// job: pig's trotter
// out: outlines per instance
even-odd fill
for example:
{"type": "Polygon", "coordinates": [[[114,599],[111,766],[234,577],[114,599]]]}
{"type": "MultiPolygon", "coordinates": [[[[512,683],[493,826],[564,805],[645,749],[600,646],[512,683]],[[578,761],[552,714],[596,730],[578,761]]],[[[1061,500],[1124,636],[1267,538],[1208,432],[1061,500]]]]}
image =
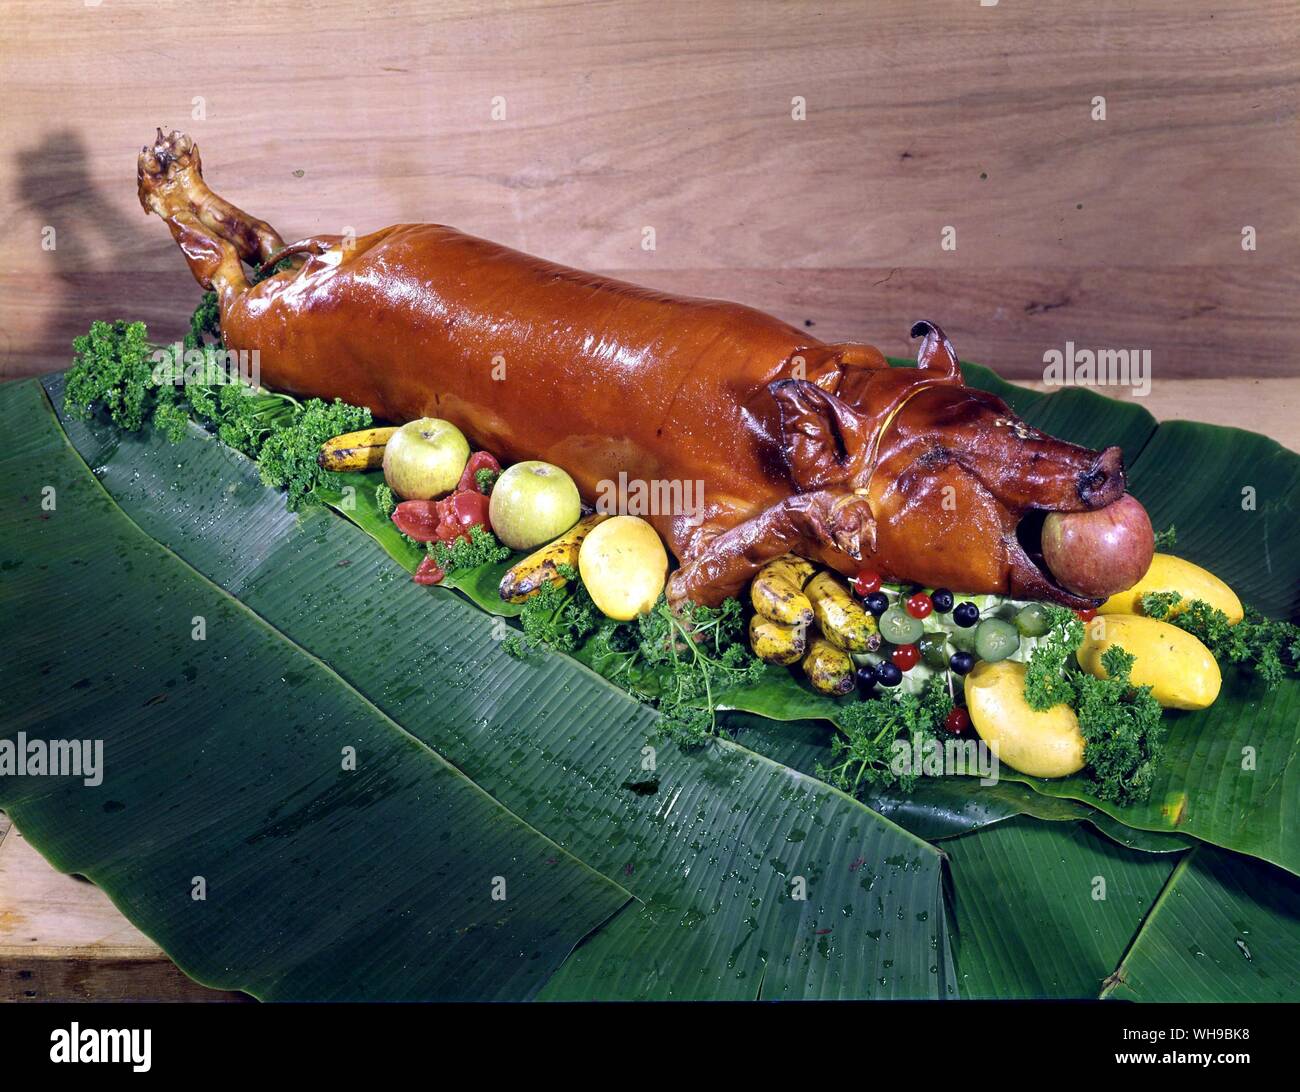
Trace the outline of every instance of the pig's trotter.
{"type": "Polygon", "coordinates": [[[702,552],[675,572],[668,583],[667,598],[674,607],[686,599],[715,607],[725,599],[739,594],[760,568],[787,552],[815,555],[831,546],[856,559],[876,548],[876,525],[866,499],[853,493],[829,490],[797,494],[711,540],[702,552]]]}

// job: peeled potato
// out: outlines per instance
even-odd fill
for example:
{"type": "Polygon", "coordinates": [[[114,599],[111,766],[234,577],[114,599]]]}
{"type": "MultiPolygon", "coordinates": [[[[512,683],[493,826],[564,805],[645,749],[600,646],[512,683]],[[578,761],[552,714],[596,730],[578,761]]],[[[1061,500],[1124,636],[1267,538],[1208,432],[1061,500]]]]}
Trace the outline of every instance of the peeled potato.
{"type": "Polygon", "coordinates": [[[668,559],[663,544],[653,526],[638,517],[622,515],[610,518],[592,529],[583,541],[578,558],[578,568],[583,583],[596,605],[606,616],[619,621],[630,620],[650,610],[663,590],[667,575],[668,559]]]}
{"type": "Polygon", "coordinates": [[[1191,600],[1201,600],[1224,613],[1231,624],[1243,619],[1243,607],[1238,597],[1227,584],[1206,570],[1188,561],[1168,554],[1156,553],[1146,573],[1133,587],[1109,597],[1098,610],[1100,614],[1141,614],[1141,596],[1153,592],[1179,592],[1183,600],[1170,609],[1171,616],[1180,613],[1191,600]]]}
{"type": "Polygon", "coordinates": [[[1101,661],[1105,651],[1115,644],[1136,658],[1129,676],[1134,685],[1146,685],[1152,687],[1152,695],[1163,707],[1191,710],[1207,708],[1217,698],[1222,682],[1219,666],[1205,645],[1194,636],[1168,623],[1144,616],[1115,614],[1099,616],[1087,625],[1084,639],[1076,653],[1081,668],[1099,678],[1107,678],[1107,673],[1101,661]]]}
{"type": "Polygon", "coordinates": [[[1076,714],[1066,704],[1058,704],[1045,711],[1038,711],[1029,706],[1024,697],[1026,664],[1003,659],[996,662],[980,661],[965,679],[965,694],[968,711],[975,729],[1000,761],[1025,774],[1046,778],[1059,778],[1075,773],[1084,766],[1084,742],[1076,714]]]}

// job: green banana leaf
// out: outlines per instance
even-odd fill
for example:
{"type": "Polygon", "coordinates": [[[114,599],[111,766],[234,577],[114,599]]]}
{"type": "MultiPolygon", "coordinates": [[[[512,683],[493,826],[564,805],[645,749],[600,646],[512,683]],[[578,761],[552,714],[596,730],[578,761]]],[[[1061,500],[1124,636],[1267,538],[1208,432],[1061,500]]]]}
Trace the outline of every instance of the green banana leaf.
{"type": "MultiPolygon", "coordinates": [[[[623,935],[621,974],[584,982],[579,971],[552,974],[554,995],[688,998],[954,996],[951,961],[941,897],[941,853],[827,785],[728,741],[686,754],[667,742],[647,743],[657,717],[569,658],[549,655],[521,662],[500,650],[500,626],[450,591],[418,587],[358,530],[319,507],[300,516],[285,512],[282,497],[260,486],[251,463],[195,429],[175,447],[156,434],[123,435],[98,423],[62,422],[122,517],[225,595],[230,610],[254,612],[277,637],[323,665],[386,718],[390,730],[457,768],[500,808],[602,876],[620,899],[638,900],[589,936],[570,961],[598,952],[605,930],[623,935]],[[748,931],[754,940],[728,960],[717,956],[748,931]],[[833,945],[821,930],[835,916],[833,945]]],[[[33,383],[0,389],[0,411],[26,430],[58,430],[48,404],[32,406],[33,383]]],[[[39,850],[58,832],[80,841],[91,817],[67,800],[53,805],[46,825],[28,833],[39,850]]],[[[124,650],[143,658],[146,648],[102,641],[84,648],[92,702],[124,650]]],[[[227,964],[253,958],[266,943],[254,916],[228,938],[227,964]]],[[[88,603],[101,611],[118,578],[93,552],[87,555],[88,603]]],[[[167,947],[169,939],[149,911],[159,895],[146,885],[127,915],[167,947]]],[[[394,823],[386,841],[371,846],[375,867],[399,870],[405,832],[394,823]]],[[[401,953],[395,943],[366,957],[379,961],[378,990],[392,987],[401,953]]],[[[272,759],[291,763],[293,740],[271,733],[272,759]]],[[[245,708],[224,730],[245,738],[257,719],[245,708]]],[[[484,955],[475,984],[490,979],[506,957],[484,955]]],[[[22,534],[11,538],[16,557],[33,557],[35,544],[22,534]]],[[[34,584],[33,596],[48,595],[61,574],[50,571],[34,584]]],[[[337,908],[326,902],[313,908],[332,929],[337,908]]],[[[441,880],[410,882],[436,901],[441,880]]],[[[298,680],[275,697],[291,703],[305,687],[298,680]]],[[[339,996],[347,988],[322,982],[320,995],[339,996]]],[[[43,472],[37,459],[21,465],[32,479],[43,472]]],[[[198,752],[193,777],[211,777],[198,752]]],[[[16,715],[35,716],[36,694],[16,715]]],[[[5,635],[15,640],[17,621],[6,617],[5,635]]],[[[238,778],[215,778],[228,792],[238,778]]]]}
{"type": "MultiPolygon", "coordinates": [[[[1138,403],[1110,400],[1088,389],[1066,388],[1046,395],[1006,383],[985,367],[963,364],[966,382],[1000,395],[1031,423],[1060,437],[1098,448],[1115,442],[1124,448],[1134,492],[1147,506],[1157,527],[1174,524],[1180,529],[1177,553],[1210,569],[1235,587],[1247,603],[1281,618],[1300,615],[1300,538],[1287,530],[1300,512],[1300,457],[1266,438],[1238,430],[1185,422],[1159,424],[1138,403]]],[[[1220,699],[1206,712],[1167,714],[1167,752],[1161,775],[1148,803],[1121,808],[1093,797],[1084,777],[1047,782],[1003,769],[1003,779],[1017,780],[1043,796],[1089,805],[1109,817],[1097,820],[1127,844],[1148,848],[1185,845],[1185,839],[1161,840],[1166,833],[1192,836],[1300,871],[1300,841],[1287,835],[1300,824],[1300,775],[1288,758],[1300,745],[1300,682],[1289,680],[1271,692],[1249,675],[1229,667],[1220,699]],[[1256,768],[1242,769],[1247,747],[1256,768]]],[[[720,695],[719,706],[780,721],[824,718],[833,722],[845,701],[817,694],[797,672],[770,666],[757,685],[720,695]]],[[[343,511],[413,570],[421,555],[404,543],[373,503],[374,477],[358,476],[358,504],[343,511]]],[[[977,814],[987,807],[987,789],[956,781],[939,791],[948,802],[927,798],[927,806],[899,805],[922,814],[917,830],[929,832],[929,816],[949,807],[977,814]]],[[[500,601],[495,588],[507,565],[452,577],[448,580],[490,613],[509,614],[518,610],[500,601]]],[[[877,798],[867,802],[898,818],[891,802],[877,798]]],[[[814,770],[825,754],[808,755],[800,768],[814,770]]]]}
{"type": "MultiPolygon", "coordinates": [[[[1003,778],[990,785],[979,784],[977,778],[952,776],[922,778],[911,791],[872,789],[861,798],[869,807],[930,842],[944,840],[1022,815],[1049,821],[1083,820],[1125,848],[1157,853],[1179,852],[1195,844],[1194,840],[1175,833],[1150,832],[1125,826],[1112,817],[1081,802],[1037,793],[1027,786],[1003,778]]],[[[835,730],[827,721],[808,720],[781,722],[755,714],[726,713],[721,720],[726,731],[744,745],[779,762],[814,776],[829,756],[829,741],[835,730]]]]}
{"type": "MultiPolygon", "coordinates": [[[[1133,490],[1146,504],[1157,527],[1178,526],[1178,554],[1205,566],[1237,588],[1245,601],[1276,616],[1294,618],[1300,610],[1300,538],[1288,530],[1300,512],[1300,457],[1266,438],[1238,430],[1185,422],[1159,424],[1138,403],[1113,401],[1086,389],[1068,388],[1045,395],[1008,384],[978,365],[963,365],[967,381],[1002,396],[1031,423],[1064,438],[1092,446],[1120,443],[1129,461],[1133,490]],[[1241,509],[1248,495],[1255,509],[1241,509]]],[[[1289,757],[1300,745],[1300,681],[1290,680],[1270,692],[1251,675],[1228,667],[1221,696],[1208,711],[1167,714],[1167,756],[1149,802],[1122,808],[1095,798],[1082,776],[1047,782],[1002,769],[1002,779],[1018,781],[1043,796],[1088,805],[1108,817],[1095,820],[1127,844],[1144,848],[1183,846],[1186,838],[1162,839],[1165,834],[1195,837],[1300,871],[1300,841],[1288,833],[1300,827],[1300,773],[1289,757]],[[1248,753],[1256,766],[1242,769],[1248,753]]],[[[797,672],[770,666],[755,686],[719,695],[719,706],[784,722],[823,717],[832,722],[846,701],[817,694],[797,672]]],[[[898,807],[923,813],[915,829],[931,837],[929,809],[964,808],[976,815],[988,806],[986,788],[959,781],[929,792],[926,805],[897,805],[875,797],[867,802],[898,819],[898,807]]],[[[419,558],[373,505],[374,475],[357,488],[358,504],[342,511],[413,570],[419,558]]],[[[500,615],[518,612],[497,597],[496,587],[507,564],[482,571],[453,574],[449,581],[486,610],[500,615]]],[[[799,768],[812,772],[826,754],[809,754],[799,768]]]]}
{"type": "Polygon", "coordinates": [[[1136,1001],[1189,1002],[1258,1001],[1295,1002],[1300,988],[1300,879],[1264,864],[1202,845],[1182,858],[1115,972],[1107,979],[1102,997],[1136,1001]]]}
{"type": "Polygon", "coordinates": [[[102,784],[87,786],[84,777],[0,776],[0,805],[56,867],[90,877],[194,979],[268,999],[407,998],[521,999],[533,995],[581,939],[631,900],[630,895],[526,824],[399,726],[340,677],[144,534],[115,505],[55,427],[38,386],[25,382],[0,391],[0,427],[22,445],[0,462],[0,524],[5,576],[1,605],[6,648],[20,651],[25,669],[7,671],[2,737],[14,743],[91,739],[103,742],[102,784]],[[492,898],[498,875],[506,898],[492,898]]]}
{"type": "Polygon", "coordinates": [[[954,950],[961,995],[970,998],[1096,998],[1179,862],[1173,856],[1127,852],[1078,822],[1046,823],[1019,818],[944,843],[951,867],[954,950]]]}

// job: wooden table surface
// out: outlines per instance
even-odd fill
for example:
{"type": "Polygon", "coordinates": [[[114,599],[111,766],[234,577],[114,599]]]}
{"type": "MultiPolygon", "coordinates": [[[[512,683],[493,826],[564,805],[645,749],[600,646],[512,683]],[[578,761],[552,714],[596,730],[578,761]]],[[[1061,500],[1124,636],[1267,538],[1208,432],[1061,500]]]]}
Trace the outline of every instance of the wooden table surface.
{"type": "Polygon", "coordinates": [[[441,222],[544,257],[667,290],[737,299],[832,340],[864,340],[897,357],[914,351],[906,332],[921,317],[941,323],[962,355],[1016,378],[1043,375],[1043,354],[1070,342],[1093,349],[1150,349],[1160,378],[1299,375],[1300,206],[1300,7],[1292,0],[1000,0],[765,0],[761,3],[675,0],[392,0],[376,6],[341,0],[160,4],[153,0],[7,0],[0,46],[0,378],[66,367],[71,339],[96,319],[143,319],[161,342],[178,335],[199,293],[164,225],[137,205],[134,159],[157,125],[187,130],[202,147],[205,174],[217,192],[273,224],[287,239],[416,221],[441,222]]]}
{"type": "MultiPolygon", "coordinates": [[[[102,891],[84,880],[54,872],[0,812],[0,1000],[110,1000],[115,999],[230,1000],[240,996],[208,990],[189,981],[151,941],[125,920],[102,891]]],[[[1145,404],[1159,419],[1186,418],[1237,426],[1268,434],[1294,450],[1300,450],[1300,379],[1238,380],[1167,381],[1155,384],[1145,404]]]]}

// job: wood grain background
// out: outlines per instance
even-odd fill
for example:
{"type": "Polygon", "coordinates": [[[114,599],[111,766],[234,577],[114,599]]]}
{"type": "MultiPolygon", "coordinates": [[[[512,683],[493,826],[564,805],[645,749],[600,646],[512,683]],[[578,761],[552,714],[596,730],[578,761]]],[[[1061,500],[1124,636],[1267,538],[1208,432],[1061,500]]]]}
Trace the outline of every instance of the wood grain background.
{"type": "Polygon", "coordinates": [[[679,291],[729,297],[767,309],[828,339],[870,340],[891,354],[910,354],[905,331],[920,316],[942,323],[963,355],[1017,377],[1041,376],[1043,352],[1064,345],[1152,349],[1156,384],[1161,378],[1299,375],[1300,160],[1295,108],[1300,77],[1300,6],[1293,1],[1107,0],[1082,5],[1044,0],[869,2],[456,2],[138,3],[125,0],[4,0],[0,71],[0,377],[14,377],[66,366],[69,340],[94,318],[145,318],[160,341],[176,335],[199,293],[161,222],[142,215],[135,198],[134,158],[157,124],[187,130],[200,143],[210,184],[290,237],[432,219],[573,265],[679,291]],[[956,228],[957,250],[940,249],[943,227],[956,228]],[[1106,96],[1106,121],[1090,118],[1095,95],[1106,96]],[[1258,232],[1256,252],[1240,246],[1245,225],[1258,232]],[[806,121],[791,118],[795,95],[806,100],[806,121]],[[642,249],[643,228],[655,228],[656,249],[642,249]],[[495,96],[504,97],[505,120],[492,119],[495,96]]]}

